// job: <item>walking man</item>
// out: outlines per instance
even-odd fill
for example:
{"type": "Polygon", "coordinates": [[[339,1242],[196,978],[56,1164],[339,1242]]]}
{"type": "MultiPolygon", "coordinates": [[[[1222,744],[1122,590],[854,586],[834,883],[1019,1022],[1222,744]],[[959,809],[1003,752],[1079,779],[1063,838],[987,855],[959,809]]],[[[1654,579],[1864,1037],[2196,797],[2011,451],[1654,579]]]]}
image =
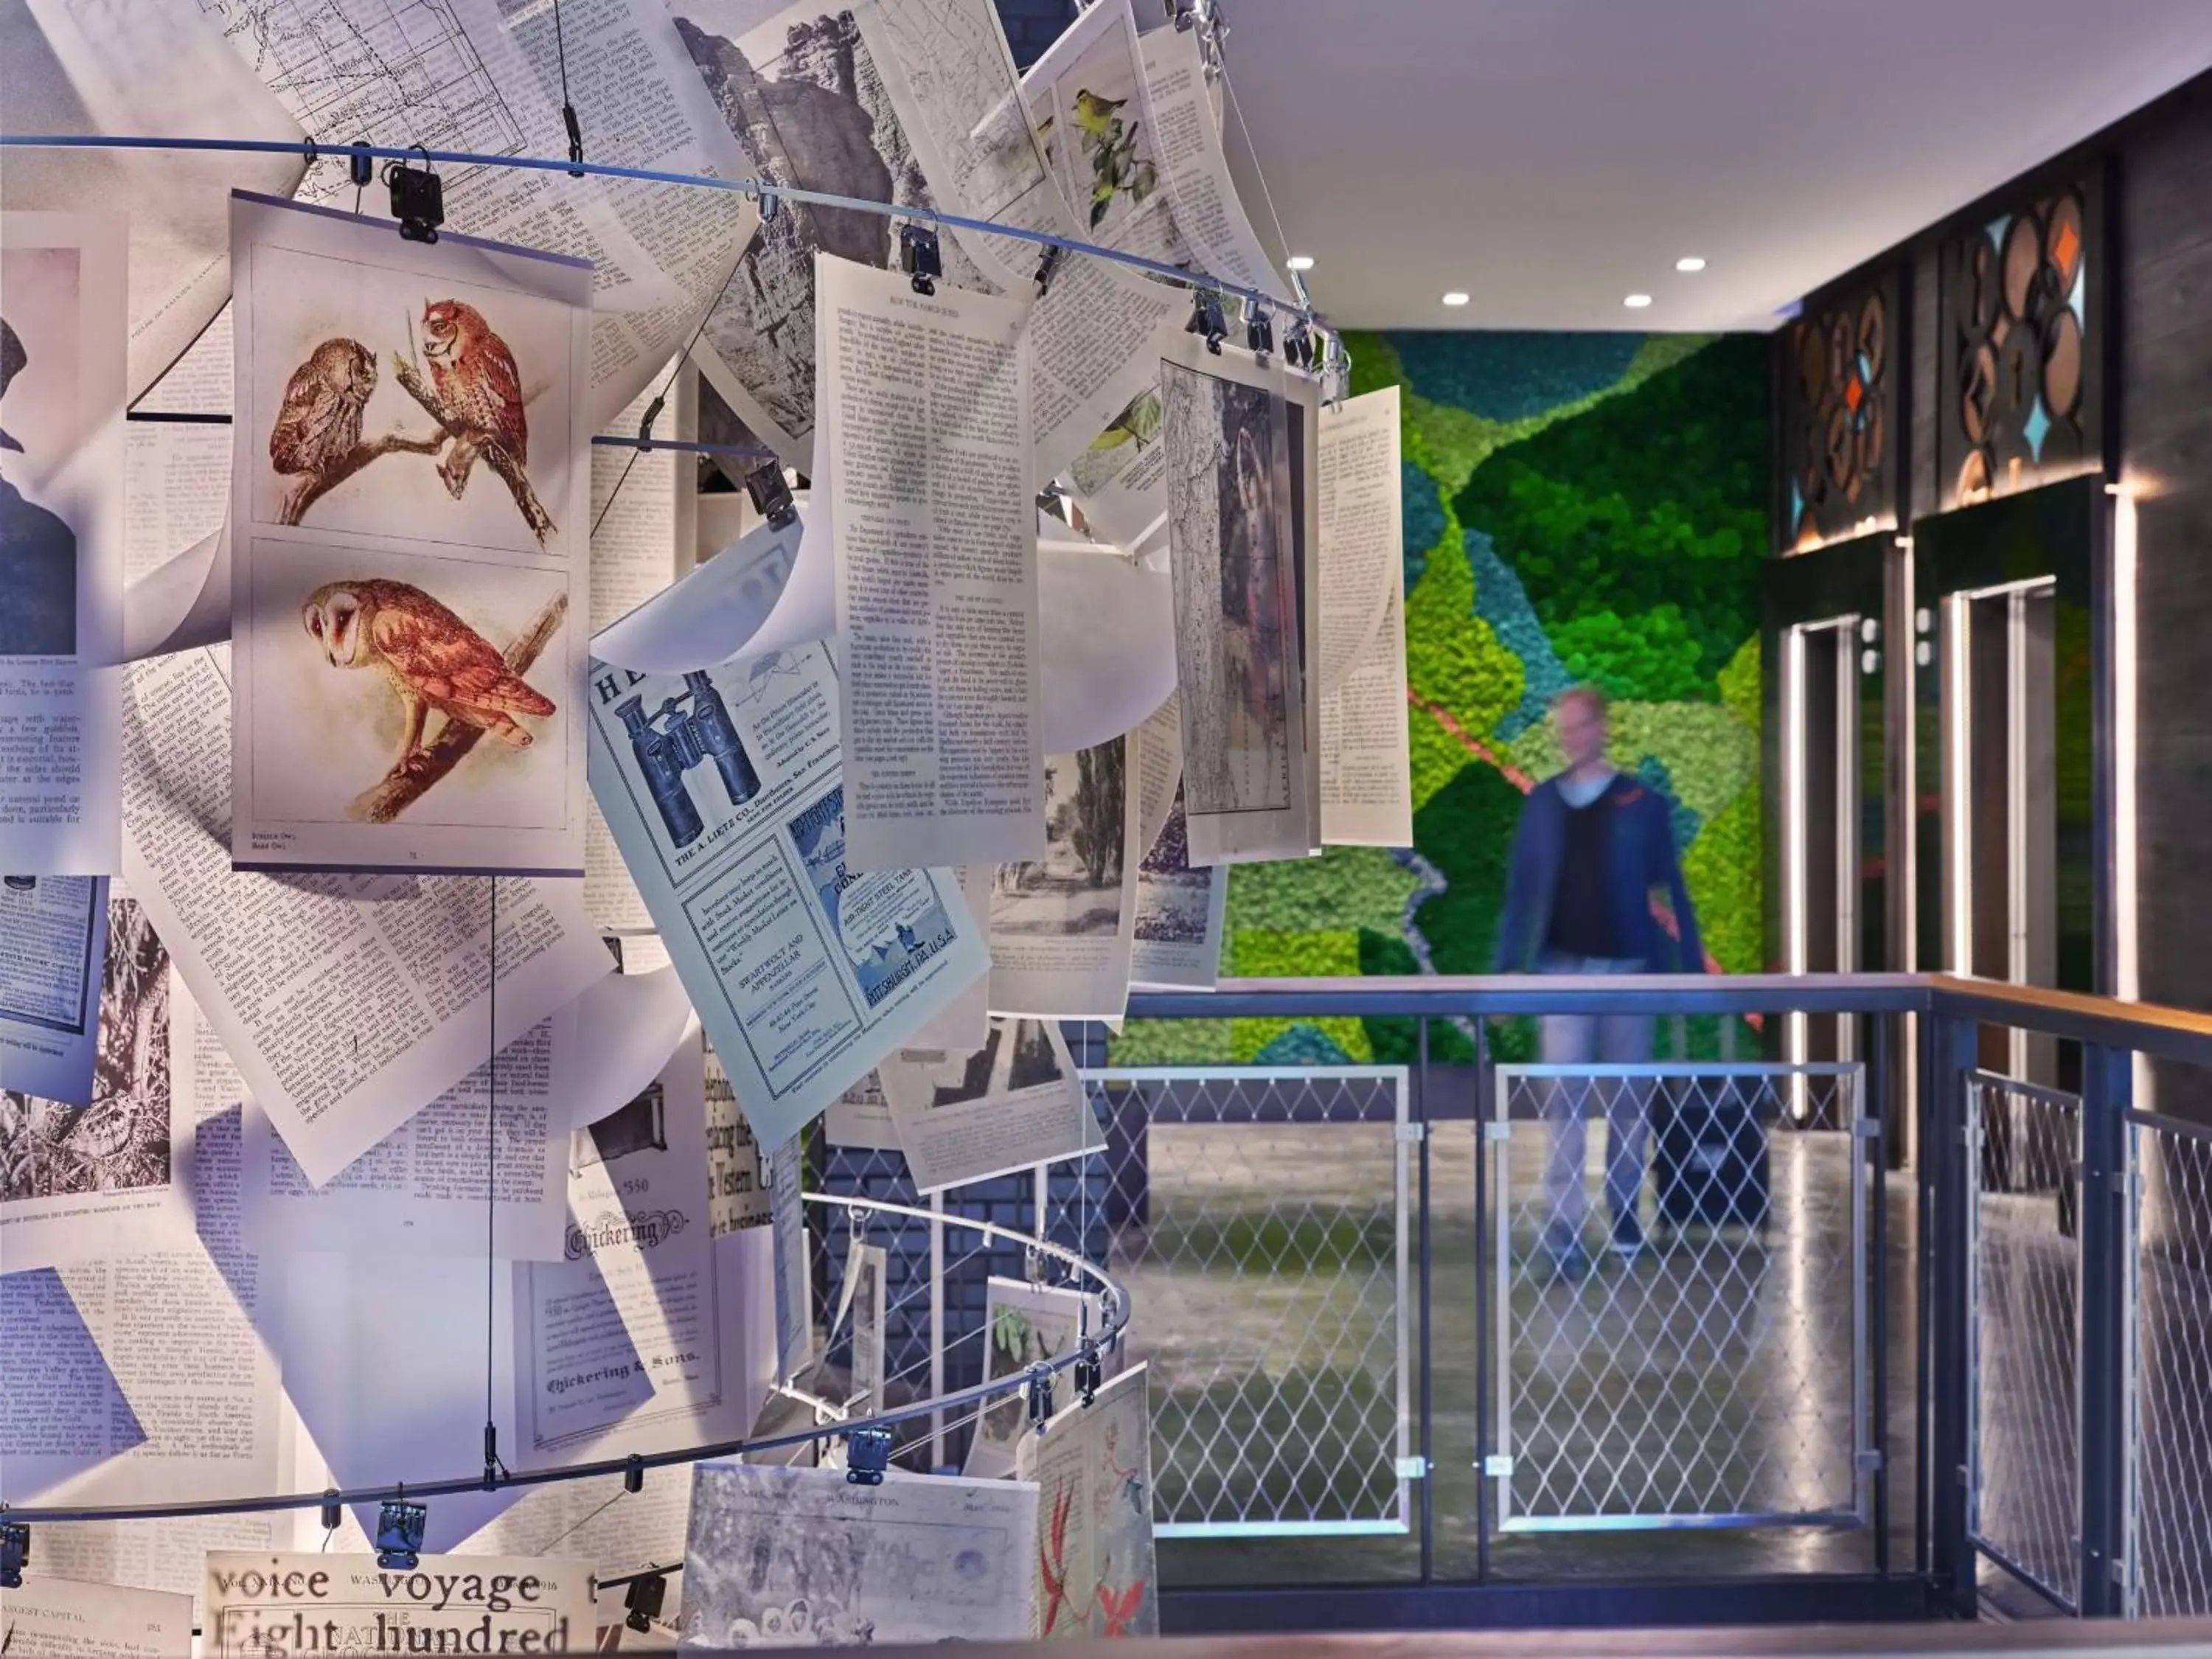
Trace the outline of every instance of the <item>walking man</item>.
{"type": "MultiPolygon", "coordinates": [[[[1614,770],[1607,759],[1607,720],[1605,696],[1593,687],[1563,692],[1552,709],[1566,769],[1534,788],[1525,802],[1510,859],[1498,961],[1500,973],[1577,974],[1702,971],[1705,959],[1674,846],[1670,811],[1666,799],[1614,770]],[[1654,891],[1663,887],[1674,923],[1670,930],[1654,912],[1654,891]]],[[[1649,1087],[1644,1079],[1569,1078],[1553,1079],[1545,1105],[1550,1125],[1544,1245],[1562,1276],[1578,1279],[1586,1270],[1585,1121],[1594,1100],[1602,1103],[1608,1127],[1605,1187],[1613,1251],[1630,1259],[1644,1247],[1639,1211],[1646,1162],[1649,1087]]],[[[1649,1016],[1549,1014],[1542,1021],[1542,1058],[1547,1064],[1642,1063],[1650,1057],[1652,1024],[1649,1016]]]]}

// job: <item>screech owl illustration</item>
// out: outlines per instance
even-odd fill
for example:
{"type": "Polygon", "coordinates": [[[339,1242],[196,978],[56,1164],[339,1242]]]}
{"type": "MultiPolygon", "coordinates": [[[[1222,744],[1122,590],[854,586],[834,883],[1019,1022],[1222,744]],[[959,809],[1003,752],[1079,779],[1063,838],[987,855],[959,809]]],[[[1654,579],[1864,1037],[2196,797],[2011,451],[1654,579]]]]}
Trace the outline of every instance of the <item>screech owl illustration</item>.
{"type": "Polygon", "coordinates": [[[360,443],[364,409],[378,381],[374,355],[353,338],[340,337],[324,340],[291,374],[268,441],[273,470],[282,475],[318,475],[352,453],[360,443]]]}
{"type": "Polygon", "coordinates": [[[556,705],[510,671],[500,652],[447,606],[414,586],[390,580],[367,579],[325,584],[310,595],[301,609],[302,624],[333,668],[380,667],[404,708],[405,725],[401,747],[389,775],[417,771],[428,762],[423,731],[428,712],[435,708],[451,723],[473,726],[516,748],[528,747],[534,739],[513,716],[554,714],[556,705]]]}
{"type": "Polygon", "coordinates": [[[422,315],[424,352],[435,394],[462,428],[438,468],[451,495],[459,499],[480,451],[496,445],[521,470],[527,462],[527,422],[520,374],[511,350],[478,311],[464,302],[451,299],[426,303],[422,315]]]}

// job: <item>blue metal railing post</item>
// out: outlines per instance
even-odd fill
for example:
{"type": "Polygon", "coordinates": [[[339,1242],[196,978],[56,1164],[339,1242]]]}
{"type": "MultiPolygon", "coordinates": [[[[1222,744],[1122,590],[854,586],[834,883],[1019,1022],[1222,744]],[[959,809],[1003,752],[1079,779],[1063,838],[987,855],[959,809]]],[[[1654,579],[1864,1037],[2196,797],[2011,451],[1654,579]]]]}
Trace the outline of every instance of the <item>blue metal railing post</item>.
{"type": "Polygon", "coordinates": [[[1888,1285],[1887,1184],[1889,1171],[1888,1143],[1893,1133],[1889,1085],[1890,1030],[1894,1016],[1873,1014],[1866,1021],[1870,1041],[1870,1063],[1863,1074],[1872,1092],[1862,1109],[1862,1120],[1871,1122],[1876,1132],[1867,1141],[1864,1157],[1870,1188],[1871,1328],[1869,1332],[1870,1442],[1878,1461],[1873,1473],[1871,1517],[1875,1531],[1875,1560],[1877,1572],[1886,1577],[1891,1571],[1891,1462],[1888,1398],[1888,1285]]]}
{"type": "Polygon", "coordinates": [[[1419,1393],[1418,1445],[1422,1470],[1419,1484],[1420,1582],[1425,1585],[1434,1582],[1434,1495],[1436,1468],[1431,1442],[1433,1408],[1431,1267],[1433,1240],[1431,1213],[1432,1127],[1429,1108],[1429,1020],[1425,1015],[1418,1020],[1418,1067],[1413,1112],[1421,1134],[1418,1143],[1419,1349],[1419,1393]]]}
{"type": "Polygon", "coordinates": [[[1492,1069],[1489,1054],[1487,1021],[1477,1012],[1473,1020],[1475,1052],[1474,1158],[1474,1261],[1477,1284],[1476,1355],[1477,1440],[1474,1460],[1479,1474],[1476,1488],[1476,1581],[1484,1583],[1489,1579],[1491,1531],[1494,1486],[1487,1464],[1495,1445],[1495,1361],[1492,1351],[1493,1316],[1491,1301],[1496,1265],[1491,1259],[1495,1243],[1490,1206],[1505,1201],[1504,1193],[1494,1191],[1489,1180],[1492,1152],[1487,1137],[1492,1109],[1492,1069]]]}
{"type": "Polygon", "coordinates": [[[2127,1116],[2132,1095],[2132,1051],[2124,1048],[2085,1044],[2082,1082],[2079,1321],[2080,1611],[2083,1617],[2120,1616],[2127,1611],[2126,1503],[2129,1418],[2127,1346],[2135,1338],[2126,1289],[2130,1200],[2127,1116]]]}

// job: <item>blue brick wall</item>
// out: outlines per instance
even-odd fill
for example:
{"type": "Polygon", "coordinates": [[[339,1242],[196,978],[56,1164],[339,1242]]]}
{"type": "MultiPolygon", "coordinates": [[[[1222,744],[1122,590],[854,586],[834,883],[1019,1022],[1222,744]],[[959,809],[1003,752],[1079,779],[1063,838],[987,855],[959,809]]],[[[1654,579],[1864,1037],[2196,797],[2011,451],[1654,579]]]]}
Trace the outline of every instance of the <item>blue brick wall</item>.
{"type": "Polygon", "coordinates": [[[1077,0],[995,0],[1014,61],[1024,70],[1034,62],[1077,15],[1077,0]]]}

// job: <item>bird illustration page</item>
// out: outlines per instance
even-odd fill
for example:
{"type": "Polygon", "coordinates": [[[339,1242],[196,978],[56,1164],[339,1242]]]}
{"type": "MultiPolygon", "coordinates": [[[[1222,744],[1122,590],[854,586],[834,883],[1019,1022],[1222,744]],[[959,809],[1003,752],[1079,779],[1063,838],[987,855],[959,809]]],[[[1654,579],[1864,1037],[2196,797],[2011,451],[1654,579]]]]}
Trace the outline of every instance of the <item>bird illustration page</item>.
{"type": "Polygon", "coordinates": [[[672,674],[648,674],[594,659],[588,687],[591,787],[759,1146],[779,1147],[989,972],[987,941],[950,867],[852,871],[846,854],[846,800],[840,737],[840,679],[827,647],[820,643],[672,674]]]}
{"type": "Polygon", "coordinates": [[[234,866],[580,874],[585,861],[585,737],[580,707],[587,655],[589,263],[441,232],[434,245],[403,239],[397,224],[240,192],[232,197],[236,424],[232,469],[234,866]]]}

